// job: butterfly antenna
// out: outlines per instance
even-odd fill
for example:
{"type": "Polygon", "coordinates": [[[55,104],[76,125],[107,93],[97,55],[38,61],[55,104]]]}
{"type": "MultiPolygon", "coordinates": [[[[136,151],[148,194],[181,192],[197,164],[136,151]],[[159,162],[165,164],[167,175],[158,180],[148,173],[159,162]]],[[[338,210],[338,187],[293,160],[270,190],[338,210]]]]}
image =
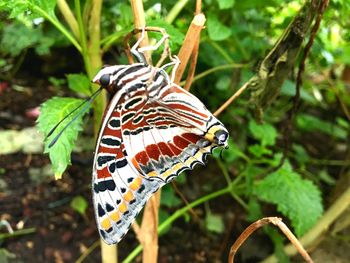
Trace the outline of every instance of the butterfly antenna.
{"type": "Polygon", "coordinates": [[[102,90],[102,86],[101,88],[91,95],[91,97],[87,98],[73,110],[68,114],[52,128],[48,134],[45,139],[47,139],[57,128],[60,124],[70,116],[83,105],[86,104],[73,118],[73,119],[68,122],[63,128],[55,137],[50,143],[48,147],[50,148],[54,145],[65,130],[65,129],[79,117],[92,103],[93,101],[101,91],[102,90]]]}

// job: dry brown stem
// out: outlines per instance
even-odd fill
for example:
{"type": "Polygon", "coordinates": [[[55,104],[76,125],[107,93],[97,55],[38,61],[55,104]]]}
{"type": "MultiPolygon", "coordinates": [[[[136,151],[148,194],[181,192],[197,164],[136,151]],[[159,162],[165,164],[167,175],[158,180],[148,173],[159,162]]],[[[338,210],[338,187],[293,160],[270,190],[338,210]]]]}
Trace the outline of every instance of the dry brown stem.
{"type": "Polygon", "coordinates": [[[181,62],[181,63],[176,73],[175,79],[174,83],[179,84],[188,62],[194,48],[196,41],[199,37],[201,31],[205,23],[206,19],[204,15],[203,14],[199,14],[194,17],[188,30],[183,44],[179,52],[178,56],[181,62]]]}
{"type": "Polygon", "coordinates": [[[269,224],[273,224],[279,227],[280,229],[285,235],[292,243],[305,260],[305,261],[309,263],[313,263],[312,259],[311,258],[303,247],[299,241],[295,236],[284,223],[283,223],[281,218],[275,217],[266,217],[255,222],[248,226],[244,231],[237,239],[232,246],[230,250],[229,256],[228,263],[234,263],[234,257],[236,253],[239,248],[253,232],[265,225],[269,224]]]}
{"type": "MultiPolygon", "coordinates": [[[[185,90],[189,91],[190,88],[192,84],[194,78],[195,72],[198,56],[199,47],[200,39],[200,34],[199,34],[195,42],[192,53],[190,63],[188,72],[185,85],[184,88],[185,90]]],[[[201,10],[202,2],[201,0],[197,0],[196,3],[196,8],[195,15],[197,15],[201,14],[201,10]]]]}

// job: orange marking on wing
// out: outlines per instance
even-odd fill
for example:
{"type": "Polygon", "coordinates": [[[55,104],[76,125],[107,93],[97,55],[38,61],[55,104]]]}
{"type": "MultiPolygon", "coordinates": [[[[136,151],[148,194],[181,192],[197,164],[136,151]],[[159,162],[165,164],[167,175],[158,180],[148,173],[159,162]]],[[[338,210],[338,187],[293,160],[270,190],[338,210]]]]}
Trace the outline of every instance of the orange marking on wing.
{"type": "Polygon", "coordinates": [[[141,169],[136,159],[136,155],[134,158],[133,157],[131,161],[135,168],[140,171],[141,169]]]}
{"type": "Polygon", "coordinates": [[[130,202],[133,198],[134,200],[134,196],[132,192],[132,191],[128,191],[123,197],[126,202],[130,202]]]}
{"type": "Polygon", "coordinates": [[[136,177],[138,178],[135,178],[131,184],[129,186],[130,189],[134,191],[138,189],[139,189],[140,185],[141,187],[142,179],[140,177],[136,177]]]}
{"type": "Polygon", "coordinates": [[[101,223],[101,227],[106,230],[110,228],[111,227],[111,223],[109,219],[110,218],[106,218],[102,220],[101,223]]]}
{"type": "Polygon", "coordinates": [[[127,211],[127,206],[125,202],[123,202],[119,207],[120,214],[121,213],[123,213],[127,211]]]}
{"type": "Polygon", "coordinates": [[[109,215],[112,220],[116,222],[116,221],[120,220],[120,216],[118,212],[116,211],[114,212],[109,215]]]}

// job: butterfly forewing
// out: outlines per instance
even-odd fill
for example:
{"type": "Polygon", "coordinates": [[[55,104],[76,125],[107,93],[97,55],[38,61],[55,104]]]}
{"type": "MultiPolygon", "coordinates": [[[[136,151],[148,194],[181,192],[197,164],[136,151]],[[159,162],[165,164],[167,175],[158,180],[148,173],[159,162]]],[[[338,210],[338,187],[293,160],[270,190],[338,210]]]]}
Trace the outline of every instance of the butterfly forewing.
{"type": "Polygon", "coordinates": [[[119,88],[106,112],[98,140],[95,154],[93,174],[93,196],[97,223],[101,236],[108,244],[117,243],[129,229],[131,224],[150,196],[159,188],[171,180],[184,170],[191,169],[198,163],[204,164],[205,158],[216,146],[226,146],[228,134],[224,127],[205,107],[196,97],[181,88],[169,82],[169,78],[164,71],[150,66],[135,64],[121,70],[124,72],[115,72],[115,86],[119,88]]]}

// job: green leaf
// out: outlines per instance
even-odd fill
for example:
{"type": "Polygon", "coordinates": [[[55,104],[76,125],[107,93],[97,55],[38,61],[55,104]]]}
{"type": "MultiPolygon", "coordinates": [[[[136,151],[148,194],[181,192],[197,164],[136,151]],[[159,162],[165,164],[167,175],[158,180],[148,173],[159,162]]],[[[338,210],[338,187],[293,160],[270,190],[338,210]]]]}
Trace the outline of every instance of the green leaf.
{"type": "Polygon", "coordinates": [[[331,122],[325,121],[318,118],[314,116],[306,114],[301,114],[297,116],[297,124],[299,128],[309,132],[313,132],[316,131],[323,133],[332,137],[335,138],[346,140],[347,138],[347,130],[331,122]]]}
{"type": "Polygon", "coordinates": [[[220,9],[227,9],[232,8],[235,2],[235,0],[217,0],[220,9]]]}
{"type": "Polygon", "coordinates": [[[297,235],[301,236],[314,225],[322,214],[323,210],[320,190],[310,181],[302,178],[299,174],[293,171],[288,161],[286,162],[280,169],[266,177],[255,186],[254,192],[260,199],[277,205],[278,211],[287,216],[291,221],[297,235]]]}
{"type": "MultiPolygon", "coordinates": [[[[82,119],[87,110],[86,108],[83,113],[78,116],[76,120],[70,124],[57,141],[50,149],[48,146],[55,137],[72,118],[76,116],[76,113],[66,119],[45,142],[45,153],[49,153],[49,155],[56,178],[60,178],[67,166],[71,164],[70,157],[72,151],[79,132],[82,128],[82,119]]],[[[41,105],[40,111],[40,115],[37,122],[38,129],[46,136],[53,127],[79,105],[83,100],[71,98],[64,98],[54,97],[41,105]]]]}
{"type": "Polygon", "coordinates": [[[176,196],[173,188],[171,185],[167,185],[162,188],[162,195],[160,203],[163,205],[171,208],[172,207],[176,207],[182,203],[180,199],[176,196]]]}
{"type": "MultiPolygon", "coordinates": [[[[171,49],[173,50],[182,45],[182,44],[184,40],[184,34],[172,25],[165,22],[164,20],[160,19],[154,19],[156,20],[151,20],[147,22],[148,26],[152,26],[164,28],[169,36],[171,37],[169,38],[171,49]],[[177,47],[174,47],[174,43],[175,45],[177,47]]],[[[161,36],[160,33],[156,33],[156,35],[161,36]]]]}
{"type": "Polygon", "coordinates": [[[207,22],[209,38],[214,41],[219,41],[227,39],[231,34],[231,32],[230,28],[229,28],[220,22],[218,18],[215,15],[211,14],[208,17],[208,22],[207,22]]]}
{"type": "Polygon", "coordinates": [[[67,76],[68,86],[70,89],[78,93],[81,93],[86,95],[90,95],[90,86],[91,82],[87,76],[83,74],[68,74],[67,76]]]}
{"type": "Polygon", "coordinates": [[[33,17],[38,17],[42,16],[42,12],[48,13],[47,14],[52,17],[55,17],[55,12],[54,14],[55,7],[57,3],[57,0],[14,0],[12,1],[0,0],[0,10],[2,10],[6,11],[10,13],[10,18],[15,18],[19,16],[25,15],[29,15],[29,14],[33,17]]]}
{"type": "Polygon", "coordinates": [[[259,158],[263,156],[263,155],[267,155],[272,154],[272,151],[269,149],[259,144],[255,144],[251,146],[249,146],[248,151],[254,155],[255,157],[259,158]]]}
{"type": "Polygon", "coordinates": [[[224,231],[224,224],[223,219],[221,215],[210,213],[212,212],[207,212],[205,220],[206,227],[209,231],[217,233],[223,233],[224,231]]]}
{"type": "Polygon", "coordinates": [[[265,146],[274,145],[276,140],[277,134],[277,132],[275,128],[271,125],[267,123],[262,124],[258,124],[253,120],[252,119],[249,123],[249,129],[255,139],[259,140],[263,146],[265,146]]]}
{"type": "Polygon", "coordinates": [[[71,207],[80,214],[83,215],[85,215],[86,210],[88,206],[88,203],[84,197],[81,196],[77,196],[73,198],[70,204],[71,207]]]}

